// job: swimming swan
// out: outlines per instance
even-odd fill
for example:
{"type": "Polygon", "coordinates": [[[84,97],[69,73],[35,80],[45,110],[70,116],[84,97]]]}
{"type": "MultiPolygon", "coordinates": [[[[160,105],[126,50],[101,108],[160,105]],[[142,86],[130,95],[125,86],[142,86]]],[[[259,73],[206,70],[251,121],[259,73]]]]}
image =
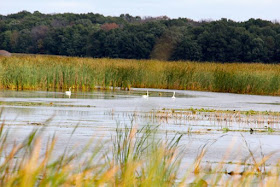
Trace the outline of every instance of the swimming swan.
{"type": "Polygon", "coordinates": [[[69,91],[66,91],[65,94],[70,96],[71,94],[71,88],[70,86],[69,91]]]}
{"type": "Polygon", "coordinates": [[[142,95],[143,98],[148,98],[149,97],[148,93],[148,89],[147,92],[147,94],[146,95],[142,95]]]}
{"type": "Polygon", "coordinates": [[[175,99],[175,90],[173,93],[172,99],[175,99]]]}

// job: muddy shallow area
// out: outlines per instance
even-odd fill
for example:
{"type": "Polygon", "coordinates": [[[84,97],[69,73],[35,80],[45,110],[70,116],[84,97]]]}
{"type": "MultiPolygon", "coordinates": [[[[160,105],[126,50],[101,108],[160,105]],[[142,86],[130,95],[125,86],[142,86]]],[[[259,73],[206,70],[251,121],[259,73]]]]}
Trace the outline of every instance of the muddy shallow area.
{"type": "MultiPolygon", "coordinates": [[[[133,124],[139,128],[148,124],[153,125],[159,125],[159,136],[165,137],[167,132],[169,138],[178,133],[184,134],[181,144],[182,149],[185,153],[184,160],[190,163],[195,159],[204,145],[209,144],[208,149],[203,161],[207,163],[214,164],[223,160],[231,166],[249,156],[249,149],[254,152],[256,158],[261,158],[262,154],[266,155],[280,149],[280,118],[277,112],[280,112],[280,97],[247,95],[176,90],[176,99],[172,99],[173,90],[149,89],[149,98],[144,98],[147,89],[133,89],[129,91],[118,90],[83,92],[72,91],[71,98],[62,92],[28,91],[0,91],[0,103],[2,108],[1,121],[5,123],[11,134],[8,141],[21,141],[32,129],[45,127],[44,140],[55,133],[58,139],[55,150],[57,154],[62,153],[68,141],[75,126],[80,125],[67,145],[71,147],[84,144],[92,138],[102,142],[109,141],[114,133],[117,125],[123,126],[133,124]],[[223,157],[230,147],[231,153],[224,160],[223,157]],[[254,111],[264,111],[258,114],[254,111]]],[[[280,157],[279,151],[272,156],[267,164],[275,163],[280,157]]]]}

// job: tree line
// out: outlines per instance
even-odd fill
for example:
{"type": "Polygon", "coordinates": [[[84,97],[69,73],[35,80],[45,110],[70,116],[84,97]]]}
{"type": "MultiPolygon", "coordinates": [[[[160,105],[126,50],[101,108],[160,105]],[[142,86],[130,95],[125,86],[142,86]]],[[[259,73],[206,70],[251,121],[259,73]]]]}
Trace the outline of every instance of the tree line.
{"type": "Polygon", "coordinates": [[[224,18],[217,21],[195,21],[186,18],[170,19],[166,16],[156,17],[146,17],[132,16],[128,14],[123,14],[117,17],[105,16],[93,13],[81,14],[68,13],[60,14],[44,14],[37,11],[33,12],[22,11],[15,14],[11,14],[6,16],[0,14],[0,49],[4,49],[13,53],[22,53],[45,54],[90,57],[95,57],[99,58],[103,57],[114,58],[137,59],[182,60],[199,61],[232,62],[254,62],[275,63],[280,62],[280,23],[257,19],[252,19],[242,22],[237,22],[224,18]]]}

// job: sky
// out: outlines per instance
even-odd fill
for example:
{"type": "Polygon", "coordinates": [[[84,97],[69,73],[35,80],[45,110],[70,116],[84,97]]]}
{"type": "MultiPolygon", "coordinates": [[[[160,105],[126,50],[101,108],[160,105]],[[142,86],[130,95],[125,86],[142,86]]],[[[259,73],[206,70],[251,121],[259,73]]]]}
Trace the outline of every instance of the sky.
{"type": "Polygon", "coordinates": [[[5,15],[18,12],[24,10],[32,12],[37,10],[43,13],[62,13],[66,12],[79,13],[86,13],[90,12],[102,14],[108,16],[119,16],[120,14],[127,13],[134,16],[139,16],[143,17],[148,16],[163,16],[165,15],[171,18],[177,18],[179,17],[192,19],[197,21],[202,20],[217,20],[222,18],[226,18],[238,21],[244,21],[253,18],[259,18],[272,21],[276,20],[280,21],[280,0],[0,0],[0,14],[5,15]]]}

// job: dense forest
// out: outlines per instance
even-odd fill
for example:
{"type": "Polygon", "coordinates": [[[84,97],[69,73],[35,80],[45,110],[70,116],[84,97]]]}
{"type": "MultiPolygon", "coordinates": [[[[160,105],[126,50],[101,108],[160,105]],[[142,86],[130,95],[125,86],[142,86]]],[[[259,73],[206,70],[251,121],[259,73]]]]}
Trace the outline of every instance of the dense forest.
{"type": "Polygon", "coordinates": [[[102,15],[93,13],[81,14],[66,13],[62,14],[43,14],[37,11],[33,13],[23,11],[18,13],[5,16],[0,14],[0,48],[15,53],[51,54],[56,55],[78,56],[87,57],[104,57],[115,58],[138,59],[180,60],[203,61],[228,62],[258,62],[271,63],[280,62],[280,24],[258,19],[253,19],[243,22],[237,22],[227,19],[223,19],[216,21],[195,21],[186,18],[170,19],[166,16],[156,17],[148,17],[142,18],[138,16],[135,17],[128,14],[123,14],[118,17],[106,17],[102,15]]]}

